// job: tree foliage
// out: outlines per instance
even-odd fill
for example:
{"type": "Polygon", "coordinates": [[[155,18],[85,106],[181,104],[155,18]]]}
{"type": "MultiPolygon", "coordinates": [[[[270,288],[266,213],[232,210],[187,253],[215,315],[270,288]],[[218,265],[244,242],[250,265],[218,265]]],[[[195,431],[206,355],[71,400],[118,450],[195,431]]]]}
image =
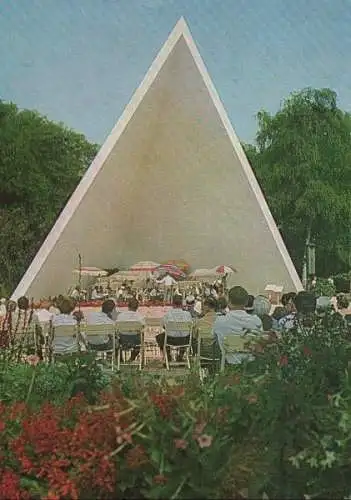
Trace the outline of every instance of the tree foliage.
{"type": "Polygon", "coordinates": [[[310,229],[317,246],[317,273],[323,275],[336,273],[347,269],[349,247],[351,212],[351,115],[337,108],[337,94],[329,89],[312,89],[308,88],[291,94],[283,103],[279,111],[274,116],[263,110],[258,113],[258,129],[255,145],[247,145],[245,149],[297,268],[301,269],[306,237],[310,229]]]}
{"type": "Polygon", "coordinates": [[[34,111],[19,110],[16,105],[0,101],[0,248],[0,282],[10,291],[16,284],[45,238],[57,216],[62,209],[89,164],[97,153],[97,145],[89,143],[84,136],[73,131],[60,124],[54,123],[34,111]]]}

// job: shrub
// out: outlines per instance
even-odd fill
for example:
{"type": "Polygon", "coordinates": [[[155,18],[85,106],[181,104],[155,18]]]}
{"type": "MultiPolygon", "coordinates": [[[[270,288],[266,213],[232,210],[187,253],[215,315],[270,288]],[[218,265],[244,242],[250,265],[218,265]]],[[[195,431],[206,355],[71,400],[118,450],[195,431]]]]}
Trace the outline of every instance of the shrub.
{"type": "MultiPolygon", "coordinates": [[[[0,410],[0,498],[230,498],[348,498],[350,494],[351,390],[349,379],[350,342],[343,324],[337,315],[326,315],[307,328],[301,325],[294,331],[283,334],[281,340],[252,344],[256,360],[239,366],[230,367],[223,373],[202,383],[194,373],[183,379],[143,376],[139,373],[116,378],[107,393],[99,393],[93,407],[86,398],[76,397],[57,406],[46,402],[36,406],[10,402],[2,404],[0,410]]],[[[66,365],[67,373],[78,375],[87,367],[72,360],[72,366],[66,365]]]]}
{"type": "Polygon", "coordinates": [[[29,403],[35,406],[45,401],[50,401],[56,404],[62,403],[72,395],[82,391],[90,402],[94,402],[99,392],[108,385],[109,379],[100,366],[96,361],[94,354],[90,355],[70,356],[58,363],[50,364],[38,363],[35,367],[28,363],[8,363],[0,364],[0,401],[9,402],[24,401],[27,399],[29,388],[30,394],[29,403]],[[33,378],[33,383],[31,387],[32,376],[33,378]]]}

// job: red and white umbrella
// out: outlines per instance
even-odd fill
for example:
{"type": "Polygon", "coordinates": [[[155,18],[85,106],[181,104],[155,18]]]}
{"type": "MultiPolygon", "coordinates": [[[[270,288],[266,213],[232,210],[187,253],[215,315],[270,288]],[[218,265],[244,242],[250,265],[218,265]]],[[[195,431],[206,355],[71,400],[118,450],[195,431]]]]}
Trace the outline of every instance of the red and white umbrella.
{"type": "Polygon", "coordinates": [[[176,266],[172,264],[163,264],[156,268],[156,270],[157,274],[162,275],[167,274],[167,273],[171,276],[175,278],[184,278],[187,276],[186,275],[181,269],[176,266]]]}
{"type": "Polygon", "coordinates": [[[221,274],[225,275],[226,274],[230,274],[238,271],[234,268],[229,266],[223,265],[217,266],[214,270],[216,274],[221,274]]]}
{"type": "Polygon", "coordinates": [[[159,265],[160,264],[152,261],[141,261],[137,263],[130,267],[130,271],[137,272],[153,272],[159,265]]]}

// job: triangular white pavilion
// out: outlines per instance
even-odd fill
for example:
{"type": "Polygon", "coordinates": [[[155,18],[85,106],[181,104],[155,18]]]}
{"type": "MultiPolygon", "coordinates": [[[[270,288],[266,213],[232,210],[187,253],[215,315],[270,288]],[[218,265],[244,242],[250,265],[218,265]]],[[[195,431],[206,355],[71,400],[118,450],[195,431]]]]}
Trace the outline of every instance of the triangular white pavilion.
{"type": "Polygon", "coordinates": [[[221,263],[236,266],[235,279],[252,293],[263,291],[266,284],[272,282],[283,285],[288,290],[301,289],[301,283],[255,177],[183,18],[178,22],[128,105],[81,181],[13,294],[14,299],[24,294],[35,298],[65,292],[72,281],[72,271],[77,265],[79,252],[82,256],[84,266],[111,268],[117,266],[128,266],[140,260],[150,259],[161,262],[167,259],[184,258],[194,268],[210,268],[221,263]]]}

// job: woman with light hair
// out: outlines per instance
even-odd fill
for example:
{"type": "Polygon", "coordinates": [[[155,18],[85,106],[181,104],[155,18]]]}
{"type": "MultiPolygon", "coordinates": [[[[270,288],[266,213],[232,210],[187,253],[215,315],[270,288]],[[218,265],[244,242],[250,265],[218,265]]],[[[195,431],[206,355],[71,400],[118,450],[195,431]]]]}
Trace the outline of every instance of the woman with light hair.
{"type": "Polygon", "coordinates": [[[268,298],[262,295],[258,295],[253,302],[253,314],[257,316],[261,319],[264,331],[268,331],[272,330],[273,321],[270,315],[271,308],[271,304],[268,298]]]}
{"type": "Polygon", "coordinates": [[[342,293],[339,293],[336,298],[337,302],[337,306],[338,312],[344,316],[350,311],[348,311],[350,303],[348,298],[346,294],[342,293]]]}

